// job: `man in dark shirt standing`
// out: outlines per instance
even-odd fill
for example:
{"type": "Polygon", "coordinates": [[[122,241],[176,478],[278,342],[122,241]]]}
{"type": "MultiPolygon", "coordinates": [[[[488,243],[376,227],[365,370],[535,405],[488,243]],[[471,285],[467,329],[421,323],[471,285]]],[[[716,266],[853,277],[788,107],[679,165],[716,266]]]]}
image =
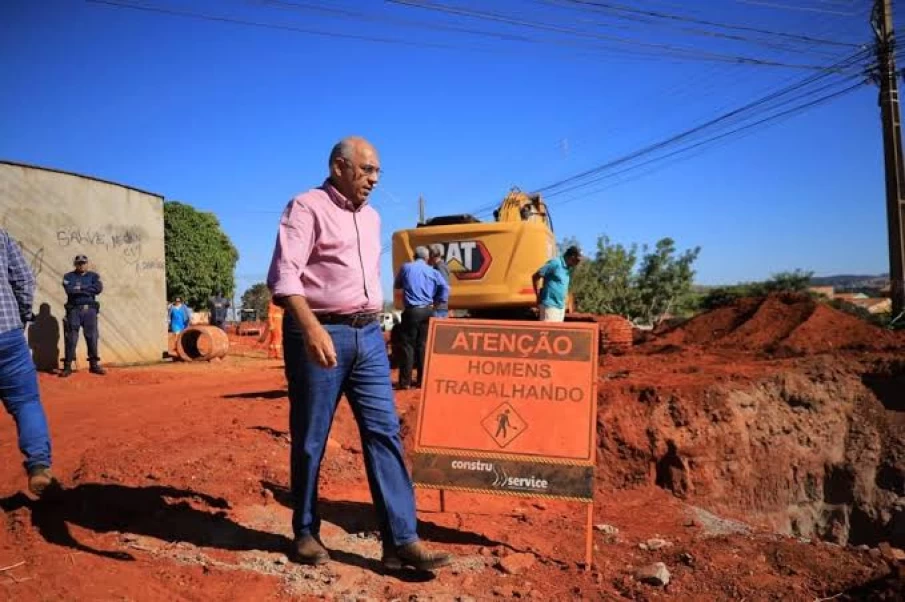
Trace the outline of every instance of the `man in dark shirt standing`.
{"type": "Polygon", "coordinates": [[[417,372],[416,387],[420,386],[423,373],[423,364],[429,319],[433,315],[435,306],[448,304],[449,286],[438,271],[427,264],[430,253],[426,247],[420,246],[415,249],[415,259],[403,265],[395,279],[394,288],[403,291],[404,309],[400,326],[402,333],[403,359],[400,366],[398,388],[407,389],[412,386],[411,376],[413,365],[417,372]]]}
{"type": "MultiPolygon", "coordinates": [[[[448,264],[444,261],[444,246],[438,243],[430,245],[430,257],[429,261],[433,266],[434,269],[438,271],[448,286],[450,283],[450,272],[448,264]]],[[[444,302],[437,305],[434,310],[434,316],[440,318],[448,317],[448,303],[444,302]]]]}
{"type": "Polygon", "coordinates": [[[72,362],[74,362],[80,327],[84,331],[91,374],[105,375],[106,371],[99,365],[98,346],[98,315],[100,306],[95,297],[103,292],[103,285],[100,276],[95,272],[87,270],[88,258],[80,254],[74,258],[74,270],[64,275],[62,284],[67,295],[67,301],[65,305],[66,314],[64,367],[61,376],[66,378],[72,374],[72,362]]]}
{"type": "Polygon", "coordinates": [[[216,326],[225,331],[225,327],[228,309],[231,306],[229,300],[223,296],[221,291],[217,291],[209,300],[210,324],[216,326]]]}
{"type": "Polygon", "coordinates": [[[18,435],[18,446],[25,459],[25,466],[29,476],[29,489],[34,494],[40,496],[57,483],[51,473],[51,444],[47,422],[40,398],[37,374],[24,333],[25,324],[33,320],[32,307],[35,284],[35,279],[18,246],[4,229],[0,229],[0,397],[8,413],[14,417],[18,435]]]}

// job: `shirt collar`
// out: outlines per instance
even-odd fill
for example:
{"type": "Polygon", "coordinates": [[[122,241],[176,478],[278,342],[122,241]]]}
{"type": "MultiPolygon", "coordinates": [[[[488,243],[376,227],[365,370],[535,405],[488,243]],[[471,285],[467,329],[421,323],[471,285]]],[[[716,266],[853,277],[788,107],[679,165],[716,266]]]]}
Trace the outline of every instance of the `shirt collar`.
{"type": "Polygon", "coordinates": [[[357,207],[334,187],[329,178],[326,178],[321,188],[326,192],[334,204],[341,208],[352,212],[356,212],[362,209],[367,204],[367,200],[358,207],[357,207]]]}

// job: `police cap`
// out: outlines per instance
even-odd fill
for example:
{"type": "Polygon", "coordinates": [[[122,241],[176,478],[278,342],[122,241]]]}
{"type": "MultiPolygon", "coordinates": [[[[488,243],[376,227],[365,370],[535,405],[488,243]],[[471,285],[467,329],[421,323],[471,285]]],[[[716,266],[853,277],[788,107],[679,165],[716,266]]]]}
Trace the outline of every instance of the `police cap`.
{"type": "Polygon", "coordinates": [[[77,264],[88,263],[88,259],[86,255],[82,254],[78,254],[74,259],[74,264],[77,264]]]}

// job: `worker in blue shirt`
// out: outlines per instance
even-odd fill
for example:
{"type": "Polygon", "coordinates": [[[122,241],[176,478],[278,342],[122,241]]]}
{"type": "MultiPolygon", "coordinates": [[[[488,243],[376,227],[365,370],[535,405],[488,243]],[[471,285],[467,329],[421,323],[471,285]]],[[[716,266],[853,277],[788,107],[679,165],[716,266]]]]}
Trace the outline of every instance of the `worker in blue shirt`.
{"type": "Polygon", "coordinates": [[[169,325],[169,330],[176,334],[180,333],[189,325],[191,318],[191,313],[189,308],[183,303],[182,298],[177,296],[172,304],[168,307],[169,325]]]}
{"type": "Polygon", "coordinates": [[[537,297],[539,317],[540,321],[563,322],[565,315],[565,310],[572,273],[581,260],[581,253],[578,247],[570,246],[563,255],[554,258],[545,263],[532,277],[532,284],[537,297]],[[538,288],[539,280],[543,280],[542,288],[538,288]]]}
{"type": "Polygon", "coordinates": [[[415,249],[415,259],[403,265],[396,276],[393,288],[403,292],[404,309],[400,326],[403,357],[400,365],[398,389],[410,389],[413,383],[411,379],[413,364],[418,376],[413,386],[420,387],[422,378],[425,349],[429,320],[433,315],[435,306],[443,307],[448,303],[449,293],[449,286],[441,274],[426,262],[430,255],[429,250],[422,245],[415,249]]]}
{"type": "Polygon", "coordinates": [[[74,258],[74,270],[64,275],[62,283],[67,296],[65,307],[65,345],[64,366],[60,377],[69,377],[72,373],[72,362],[74,361],[80,328],[83,329],[88,353],[89,371],[94,374],[103,375],[107,372],[99,365],[98,346],[98,315],[100,306],[95,297],[103,292],[103,285],[100,277],[96,272],[87,270],[88,258],[81,254],[74,258]]]}

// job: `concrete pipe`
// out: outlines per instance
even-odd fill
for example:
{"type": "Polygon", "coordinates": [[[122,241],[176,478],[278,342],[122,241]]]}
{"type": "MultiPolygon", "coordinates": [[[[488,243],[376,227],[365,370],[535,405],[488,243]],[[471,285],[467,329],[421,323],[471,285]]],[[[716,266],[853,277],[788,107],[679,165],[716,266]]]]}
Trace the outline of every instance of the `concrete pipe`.
{"type": "Polygon", "coordinates": [[[184,361],[207,361],[224,357],[229,349],[229,340],[227,334],[218,327],[209,325],[194,325],[181,332],[176,341],[176,352],[179,358],[184,361]]]}

